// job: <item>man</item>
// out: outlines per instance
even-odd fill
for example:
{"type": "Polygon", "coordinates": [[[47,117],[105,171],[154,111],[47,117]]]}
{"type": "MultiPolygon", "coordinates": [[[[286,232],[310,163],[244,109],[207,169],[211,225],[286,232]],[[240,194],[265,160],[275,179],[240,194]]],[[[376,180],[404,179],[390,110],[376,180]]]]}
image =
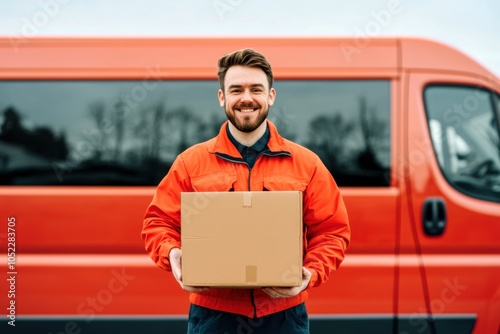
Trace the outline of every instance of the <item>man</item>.
{"type": "Polygon", "coordinates": [[[309,323],[304,303],[308,297],[307,289],[321,285],[328,279],[330,272],[338,269],[350,240],[350,230],[346,209],[337,186],[329,172],[316,155],[307,149],[281,137],[272,123],[266,119],[276,97],[271,66],[263,55],[250,49],[243,49],[224,56],[218,62],[218,75],[221,87],[218,93],[218,99],[228,118],[215,138],[193,146],[179,155],[167,175],[158,186],[155,196],[146,213],[142,234],[148,252],[157,265],[173,274],[180,286],[191,293],[188,326],[188,333],[232,333],[236,331],[248,333],[309,333],[309,323]],[[303,192],[304,253],[302,286],[289,288],[271,287],[259,289],[213,289],[184,286],[182,282],[180,232],[180,193],[195,191],[259,191],[264,190],[274,191],[285,190],[299,190],[303,192]]]}

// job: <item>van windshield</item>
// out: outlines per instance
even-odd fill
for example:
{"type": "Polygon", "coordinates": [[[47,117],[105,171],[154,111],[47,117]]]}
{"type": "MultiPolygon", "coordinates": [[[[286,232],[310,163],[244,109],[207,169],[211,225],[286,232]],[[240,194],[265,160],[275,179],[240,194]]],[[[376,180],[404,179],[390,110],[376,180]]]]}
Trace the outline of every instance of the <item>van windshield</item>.
{"type": "Polygon", "coordinates": [[[425,91],[425,99],[430,131],[436,156],[443,174],[453,187],[470,196],[486,200],[500,202],[500,146],[498,104],[499,96],[488,91],[474,87],[456,86],[428,86],[425,91]]]}

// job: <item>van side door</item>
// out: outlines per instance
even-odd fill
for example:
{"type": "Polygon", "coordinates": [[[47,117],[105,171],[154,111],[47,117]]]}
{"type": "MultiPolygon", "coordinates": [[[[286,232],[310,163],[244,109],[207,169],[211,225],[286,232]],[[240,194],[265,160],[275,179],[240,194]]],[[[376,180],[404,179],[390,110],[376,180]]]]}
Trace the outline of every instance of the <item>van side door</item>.
{"type": "Polygon", "coordinates": [[[417,254],[420,258],[418,264],[422,277],[422,286],[413,288],[423,290],[425,300],[408,306],[404,312],[432,316],[433,321],[414,324],[422,328],[433,327],[441,334],[440,328],[453,328],[454,333],[468,332],[491,333],[498,331],[500,315],[500,227],[500,178],[499,91],[498,86],[486,79],[462,75],[427,73],[410,73],[408,84],[405,157],[409,224],[403,227],[414,243],[417,254]]]}

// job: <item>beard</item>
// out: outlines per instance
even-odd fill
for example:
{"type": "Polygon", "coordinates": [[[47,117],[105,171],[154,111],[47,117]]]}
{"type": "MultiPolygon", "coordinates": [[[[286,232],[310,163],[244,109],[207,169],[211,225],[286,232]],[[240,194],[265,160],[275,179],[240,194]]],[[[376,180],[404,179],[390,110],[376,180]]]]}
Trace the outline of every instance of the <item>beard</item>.
{"type": "Polygon", "coordinates": [[[269,107],[260,110],[262,111],[258,114],[256,119],[252,122],[252,117],[244,115],[242,118],[236,118],[235,115],[236,111],[231,113],[225,105],[225,111],[227,118],[235,128],[244,133],[249,133],[254,131],[266,120],[269,111],[269,107]]]}

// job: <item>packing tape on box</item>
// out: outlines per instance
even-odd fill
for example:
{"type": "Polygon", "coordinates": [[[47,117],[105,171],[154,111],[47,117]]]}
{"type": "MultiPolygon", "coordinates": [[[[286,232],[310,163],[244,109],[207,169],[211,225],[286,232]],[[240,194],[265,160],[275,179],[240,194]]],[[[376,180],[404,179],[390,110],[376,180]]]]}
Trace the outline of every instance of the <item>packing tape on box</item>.
{"type": "Polygon", "coordinates": [[[252,194],[249,192],[244,192],[243,195],[243,207],[251,207],[252,205],[252,194]]]}
{"type": "Polygon", "coordinates": [[[246,268],[246,283],[257,283],[257,266],[251,265],[247,265],[246,268]]]}

